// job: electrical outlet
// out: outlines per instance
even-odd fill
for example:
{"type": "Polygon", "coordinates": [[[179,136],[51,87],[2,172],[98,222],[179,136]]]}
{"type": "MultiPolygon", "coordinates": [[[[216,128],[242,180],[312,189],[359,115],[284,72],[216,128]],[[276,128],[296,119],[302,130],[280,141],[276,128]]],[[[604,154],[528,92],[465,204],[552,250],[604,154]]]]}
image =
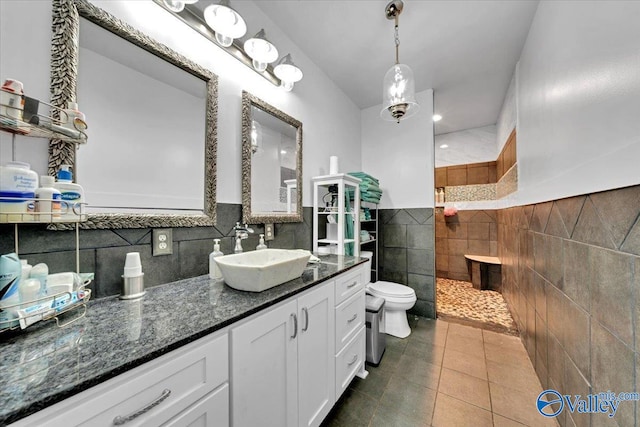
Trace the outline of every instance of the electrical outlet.
{"type": "Polygon", "coordinates": [[[169,255],[173,253],[173,248],[172,229],[153,229],[152,234],[152,256],[169,255]]]}
{"type": "Polygon", "coordinates": [[[274,224],[265,224],[264,227],[265,241],[270,241],[274,240],[275,237],[274,224]]]}

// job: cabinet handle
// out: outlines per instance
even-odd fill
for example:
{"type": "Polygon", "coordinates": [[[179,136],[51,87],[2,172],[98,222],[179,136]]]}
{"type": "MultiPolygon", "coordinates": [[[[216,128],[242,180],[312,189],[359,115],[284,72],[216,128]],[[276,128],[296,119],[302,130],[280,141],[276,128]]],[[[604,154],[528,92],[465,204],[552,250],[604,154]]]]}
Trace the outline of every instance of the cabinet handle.
{"type": "Polygon", "coordinates": [[[161,395],[153,401],[144,407],[137,411],[128,415],[124,416],[116,416],[113,420],[113,424],[117,426],[123,425],[128,422],[133,420],[139,416],[142,415],[155,407],[161,403],[170,396],[172,390],[164,389],[161,395]]]}
{"type": "Polygon", "coordinates": [[[309,318],[308,309],[305,307],[301,309],[305,316],[305,325],[302,329],[303,332],[306,332],[309,326],[309,318]]]}
{"type": "Polygon", "coordinates": [[[356,281],[355,281],[349,285],[348,284],[347,288],[351,288],[357,285],[358,283],[357,279],[356,281]]]}
{"type": "Polygon", "coordinates": [[[356,354],[354,354],[353,358],[348,364],[348,366],[350,366],[354,364],[358,359],[358,355],[356,354]]]}
{"type": "Polygon", "coordinates": [[[293,317],[294,326],[294,330],[293,335],[289,338],[294,339],[297,337],[298,322],[297,321],[297,315],[292,313],[291,316],[292,317],[293,317]]]}
{"type": "Polygon", "coordinates": [[[357,317],[358,315],[359,314],[355,313],[352,318],[348,319],[348,323],[349,323],[353,322],[357,317]]]}

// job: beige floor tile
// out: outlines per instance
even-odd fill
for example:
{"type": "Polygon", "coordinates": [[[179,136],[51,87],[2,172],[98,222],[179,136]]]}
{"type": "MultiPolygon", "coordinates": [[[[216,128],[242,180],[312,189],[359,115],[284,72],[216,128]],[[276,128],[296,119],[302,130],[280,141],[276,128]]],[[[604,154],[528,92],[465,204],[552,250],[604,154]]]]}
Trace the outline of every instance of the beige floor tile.
{"type": "Polygon", "coordinates": [[[417,341],[411,341],[406,347],[404,351],[404,355],[414,357],[417,359],[424,361],[441,366],[445,350],[444,341],[442,346],[432,343],[417,341]]]}
{"type": "Polygon", "coordinates": [[[491,410],[488,382],[464,373],[463,373],[446,368],[443,367],[438,391],[455,398],[485,409],[491,410]]]}
{"type": "Polygon", "coordinates": [[[525,425],[518,422],[496,414],[494,413],[493,415],[494,427],[526,427],[525,425]]]}
{"type": "Polygon", "coordinates": [[[380,401],[377,411],[385,411],[388,416],[395,414],[413,421],[418,424],[424,423],[428,423],[432,417],[435,404],[436,395],[436,391],[424,387],[410,382],[403,378],[394,376],[390,381],[385,392],[380,401]]]}
{"type": "Polygon", "coordinates": [[[528,392],[524,392],[506,387],[495,383],[490,383],[491,399],[492,408],[494,413],[519,422],[526,425],[538,427],[551,426],[557,426],[556,420],[542,416],[536,409],[536,399],[541,390],[528,392]]]}
{"type": "Polygon", "coordinates": [[[489,382],[497,383],[507,387],[526,392],[530,390],[542,390],[539,380],[533,368],[530,364],[525,364],[518,366],[504,364],[490,360],[487,360],[486,364],[489,382]]]}
{"type": "Polygon", "coordinates": [[[468,403],[459,400],[442,393],[438,393],[436,400],[436,404],[432,424],[433,427],[459,427],[463,426],[484,427],[493,427],[492,414],[488,411],[468,403]]]}
{"type": "Polygon", "coordinates": [[[422,360],[417,360],[416,358],[403,355],[399,362],[399,366],[394,375],[416,384],[435,390],[437,391],[441,368],[439,365],[432,364],[422,360]]]}
{"type": "Polygon", "coordinates": [[[445,348],[462,352],[467,354],[471,354],[480,355],[484,354],[484,344],[482,340],[477,340],[466,338],[466,337],[454,334],[448,334],[445,348]]]}
{"type": "Polygon", "coordinates": [[[469,354],[446,348],[443,361],[443,367],[444,367],[468,374],[481,379],[486,380],[488,379],[487,372],[487,368],[483,354],[469,354]]]}
{"type": "Polygon", "coordinates": [[[430,320],[420,319],[417,325],[412,329],[412,333],[409,337],[409,341],[418,341],[432,343],[443,346],[445,345],[449,323],[437,320],[430,320]]]}
{"type": "Polygon", "coordinates": [[[486,359],[506,365],[525,366],[532,366],[528,355],[523,345],[517,346],[508,346],[485,343],[484,348],[486,359]]]}
{"type": "Polygon", "coordinates": [[[465,337],[469,339],[478,340],[483,340],[482,329],[472,327],[454,323],[450,323],[448,330],[448,336],[457,335],[465,337]]]}
{"type": "Polygon", "coordinates": [[[485,342],[488,343],[508,346],[506,347],[521,345],[522,343],[520,337],[516,336],[499,333],[492,331],[487,330],[483,330],[483,337],[485,342]]]}

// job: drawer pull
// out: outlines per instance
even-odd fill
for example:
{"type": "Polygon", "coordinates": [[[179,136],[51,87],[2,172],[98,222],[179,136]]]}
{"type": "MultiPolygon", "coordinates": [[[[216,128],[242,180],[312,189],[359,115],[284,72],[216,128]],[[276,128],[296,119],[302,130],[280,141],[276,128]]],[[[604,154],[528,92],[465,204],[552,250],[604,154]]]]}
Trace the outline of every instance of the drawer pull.
{"type": "Polygon", "coordinates": [[[357,279],[356,281],[355,281],[349,285],[348,284],[347,288],[351,288],[357,285],[358,283],[357,279]]]}
{"type": "Polygon", "coordinates": [[[350,323],[354,321],[354,319],[355,321],[358,315],[359,314],[355,313],[352,318],[348,319],[347,322],[350,323]]]}
{"type": "Polygon", "coordinates": [[[354,364],[358,359],[358,355],[356,354],[355,353],[352,359],[348,364],[348,366],[350,366],[354,364]]]}
{"type": "Polygon", "coordinates": [[[292,317],[293,317],[294,326],[294,330],[293,335],[289,338],[294,339],[297,337],[298,322],[297,319],[297,315],[292,313],[291,316],[292,317]]]}
{"type": "Polygon", "coordinates": [[[168,389],[164,389],[161,395],[156,399],[144,407],[137,411],[126,416],[116,416],[113,420],[113,424],[117,426],[123,425],[128,422],[133,420],[141,415],[145,414],[147,412],[157,406],[170,396],[171,392],[172,391],[168,389]]]}
{"type": "Polygon", "coordinates": [[[303,332],[306,332],[309,326],[309,317],[308,310],[306,307],[302,309],[302,311],[304,314],[305,321],[304,326],[302,329],[303,332]]]}

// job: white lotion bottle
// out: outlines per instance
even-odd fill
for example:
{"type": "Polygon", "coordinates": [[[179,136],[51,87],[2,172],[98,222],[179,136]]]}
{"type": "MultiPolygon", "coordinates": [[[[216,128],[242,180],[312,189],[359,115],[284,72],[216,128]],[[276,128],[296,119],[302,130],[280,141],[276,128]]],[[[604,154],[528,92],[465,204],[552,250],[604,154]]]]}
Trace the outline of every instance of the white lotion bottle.
{"type": "Polygon", "coordinates": [[[59,220],[61,217],[61,192],[54,187],[55,183],[54,177],[50,176],[40,176],[40,187],[35,191],[36,201],[36,211],[41,213],[38,216],[38,220],[44,222],[50,222],[53,220],[59,220]]]}
{"type": "Polygon", "coordinates": [[[81,185],[73,183],[72,180],[73,176],[69,165],[62,164],[57,174],[57,180],[53,187],[61,192],[61,219],[64,221],[79,221],[82,209],[81,205],[84,201],[84,191],[81,185]]]}
{"type": "Polygon", "coordinates": [[[267,249],[268,247],[265,243],[264,238],[264,234],[260,234],[259,244],[257,245],[256,250],[258,250],[267,249]]]}
{"type": "Polygon", "coordinates": [[[220,239],[214,239],[214,250],[210,253],[209,258],[209,277],[212,279],[217,280],[222,278],[222,274],[214,258],[224,255],[223,254],[220,249],[220,239]]]}

